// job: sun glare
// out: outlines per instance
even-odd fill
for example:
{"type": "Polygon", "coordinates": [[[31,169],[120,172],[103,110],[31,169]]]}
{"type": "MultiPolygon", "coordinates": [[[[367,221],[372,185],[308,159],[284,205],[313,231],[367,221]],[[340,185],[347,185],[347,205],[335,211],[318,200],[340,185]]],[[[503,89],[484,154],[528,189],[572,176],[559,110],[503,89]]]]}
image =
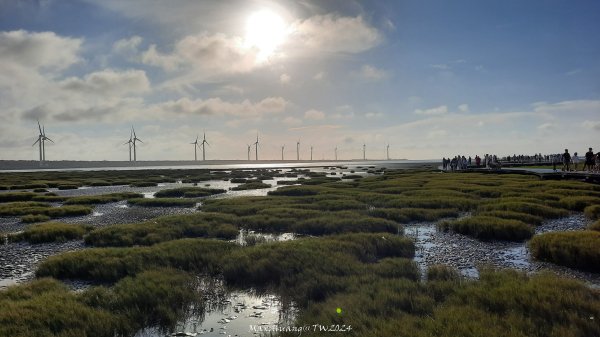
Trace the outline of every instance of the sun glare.
{"type": "Polygon", "coordinates": [[[263,10],[252,13],[247,19],[246,28],[245,45],[249,48],[256,48],[258,52],[257,57],[259,61],[265,61],[274,54],[277,48],[284,40],[286,33],[285,23],[281,17],[275,13],[269,10],[263,10]]]}

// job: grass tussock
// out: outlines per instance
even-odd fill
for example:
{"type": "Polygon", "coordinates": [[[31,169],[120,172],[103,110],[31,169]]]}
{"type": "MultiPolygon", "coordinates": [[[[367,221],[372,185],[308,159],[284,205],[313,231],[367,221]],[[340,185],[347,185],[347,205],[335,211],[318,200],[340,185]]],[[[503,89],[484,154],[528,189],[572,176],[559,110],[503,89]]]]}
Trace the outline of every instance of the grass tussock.
{"type": "Polygon", "coordinates": [[[197,239],[183,239],[165,242],[147,247],[109,248],[94,248],[52,256],[40,264],[36,272],[37,277],[49,276],[61,279],[65,278],[113,282],[127,276],[135,275],[143,271],[158,268],[175,268],[188,271],[201,272],[214,274],[218,273],[221,264],[226,255],[237,246],[232,243],[215,240],[197,239]]]}
{"type": "Polygon", "coordinates": [[[216,213],[197,213],[188,215],[177,215],[160,217],[152,220],[141,223],[115,225],[94,230],[85,237],[85,242],[90,245],[101,247],[111,246],[124,247],[138,245],[152,245],[161,242],[183,238],[220,238],[230,240],[237,236],[239,231],[237,226],[232,225],[234,218],[228,215],[216,213]]]}
{"type": "Polygon", "coordinates": [[[147,207],[194,207],[197,203],[197,201],[193,199],[169,198],[136,198],[132,199],[127,199],[128,204],[136,206],[147,207]]]}
{"type": "Polygon", "coordinates": [[[90,214],[93,209],[87,206],[73,205],[69,205],[58,207],[51,207],[48,203],[27,201],[28,202],[16,202],[0,204],[0,215],[5,216],[39,215],[44,215],[51,218],[55,218],[73,216],[78,216],[90,214]]]}
{"type": "Polygon", "coordinates": [[[456,220],[444,221],[438,223],[438,229],[445,231],[451,230],[455,232],[471,236],[481,240],[495,240],[522,241],[531,238],[534,233],[533,227],[519,220],[511,219],[506,219],[489,216],[478,215],[456,220]]]}
{"type": "Polygon", "coordinates": [[[565,208],[576,211],[584,211],[585,208],[589,206],[596,205],[600,206],[600,197],[586,196],[572,196],[568,197],[561,198],[559,202],[563,204],[565,208]]]}
{"type": "Polygon", "coordinates": [[[248,190],[259,189],[263,189],[273,187],[269,184],[268,184],[261,182],[247,182],[231,188],[231,190],[237,191],[248,190]]]}
{"type": "Polygon", "coordinates": [[[91,196],[84,196],[72,197],[65,201],[65,204],[71,205],[80,204],[84,205],[93,204],[103,204],[108,203],[137,198],[143,198],[142,194],[130,192],[122,192],[118,193],[114,193],[106,194],[91,196]]]}
{"type": "Polygon", "coordinates": [[[585,207],[584,212],[585,216],[591,219],[600,219],[600,205],[592,205],[585,207]]]}
{"type": "Polygon", "coordinates": [[[23,232],[9,236],[9,240],[14,242],[21,241],[25,241],[34,244],[53,242],[62,242],[72,240],[81,239],[85,233],[89,231],[92,227],[85,225],[80,225],[52,222],[45,223],[42,223],[29,226],[23,232]]]}
{"type": "Polygon", "coordinates": [[[12,202],[21,201],[28,201],[30,200],[38,194],[31,192],[7,192],[5,193],[0,193],[0,203],[12,202]]]}
{"type": "Polygon", "coordinates": [[[180,187],[182,188],[168,189],[159,191],[155,193],[155,197],[160,198],[193,198],[204,197],[219,194],[225,193],[227,191],[223,189],[204,188],[196,187],[180,187]]]}
{"type": "Polygon", "coordinates": [[[588,228],[589,230],[600,231],[600,219],[596,221],[588,226],[588,228]]]}
{"type": "Polygon", "coordinates": [[[595,272],[600,272],[600,232],[596,231],[572,231],[570,232],[558,232],[546,233],[534,236],[529,244],[532,256],[537,259],[550,262],[569,267],[595,272]]]}
{"type": "Polygon", "coordinates": [[[25,223],[29,223],[42,222],[47,221],[51,219],[49,216],[43,214],[39,214],[33,215],[34,214],[29,214],[21,217],[21,221],[25,223]]]}

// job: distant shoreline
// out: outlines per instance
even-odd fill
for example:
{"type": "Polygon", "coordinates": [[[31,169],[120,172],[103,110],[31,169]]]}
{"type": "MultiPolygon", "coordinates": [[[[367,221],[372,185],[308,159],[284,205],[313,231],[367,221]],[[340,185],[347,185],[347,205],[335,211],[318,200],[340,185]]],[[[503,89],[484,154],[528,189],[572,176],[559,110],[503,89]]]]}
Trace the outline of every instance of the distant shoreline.
{"type": "Polygon", "coordinates": [[[129,169],[165,169],[169,168],[192,169],[262,168],[328,166],[345,165],[372,165],[383,166],[387,165],[426,164],[436,163],[439,161],[433,160],[415,160],[397,159],[395,160],[343,160],[338,161],[328,160],[299,161],[293,160],[261,160],[257,161],[239,160],[218,160],[196,161],[138,161],[134,163],[127,161],[48,161],[41,167],[39,161],[11,160],[0,160],[0,172],[5,171],[37,171],[70,170],[83,169],[87,170],[94,169],[114,169],[118,170],[129,169]]]}

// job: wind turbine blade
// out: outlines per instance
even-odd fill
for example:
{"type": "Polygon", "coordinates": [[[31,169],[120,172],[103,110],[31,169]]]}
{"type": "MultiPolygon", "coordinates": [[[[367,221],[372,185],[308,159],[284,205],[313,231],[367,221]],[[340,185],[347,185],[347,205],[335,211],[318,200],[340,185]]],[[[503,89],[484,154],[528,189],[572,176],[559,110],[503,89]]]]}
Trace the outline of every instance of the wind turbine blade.
{"type": "Polygon", "coordinates": [[[142,143],[144,143],[141,139],[135,138],[136,140],[142,143]]]}
{"type": "Polygon", "coordinates": [[[35,142],[31,145],[34,146],[40,141],[40,139],[39,137],[36,141],[37,142],[35,142]]]}
{"type": "Polygon", "coordinates": [[[49,138],[44,136],[44,139],[47,140],[51,141],[53,143],[55,142],[53,140],[49,138]]]}
{"type": "Polygon", "coordinates": [[[44,134],[42,132],[42,130],[38,119],[37,121],[40,134],[44,134]]]}
{"type": "Polygon", "coordinates": [[[42,126],[42,133],[45,138],[45,126],[42,126]]]}

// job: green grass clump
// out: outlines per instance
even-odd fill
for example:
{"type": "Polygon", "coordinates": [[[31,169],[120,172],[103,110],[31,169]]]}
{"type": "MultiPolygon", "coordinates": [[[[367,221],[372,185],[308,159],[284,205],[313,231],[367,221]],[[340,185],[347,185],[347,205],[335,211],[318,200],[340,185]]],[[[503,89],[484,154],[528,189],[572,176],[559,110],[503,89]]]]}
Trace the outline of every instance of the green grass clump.
{"type": "Polygon", "coordinates": [[[14,242],[19,241],[27,241],[30,243],[35,244],[51,242],[61,242],[78,239],[81,239],[85,233],[89,231],[92,227],[85,225],[78,225],[54,222],[49,222],[47,223],[42,223],[29,226],[21,233],[9,236],[9,240],[14,242]]]}
{"type": "Polygon", "coordinates": [[[46,209],[41,213],[53,218],[72,216],[78,216],[87,215],[92,213],[92,208],[87,206],[73,205],[66,205],[59,207],[51,207],[46,209]]]}
{"type": "Polygon", "coordinates": [[[197,201],[193,199],[169,198],[136,198],[132,199],[128,199],[128,203],[131,205],[146,207],[193,207],[196,205],[197,201]]]}
{"type": "Polygon", "coordinates": [[[519,220],[528,224],[535,226],[541,225],[543,221],[542,217],[525,213],[510,211],[487,211],[483,212],[479,212],[475,215],[484,216],[489,216],[498,218],[507,219],[519,220]]]}
{"type": "Polygon", "coordinates": [[[80,296],[68,289],[65,285],[58,281],[46,278],[32,281],[26,284],[11,287],[4,291],[0,291],[0,335],[20,337],[35,336],[95,336],[108,337],[113,336],[115,331],[122,331],[122,326],[119,317],[103,309],[86,305],[80,300],[80,296]]]}
{"type": "Polygon", "coordinates": [[[589,230],[600,231],[600,219],[596,221],[588,226],[588,228],[589,230]]]}
{"type": "Polygon", "coordinates": [[[141,223],[115,225],[97,229],[89,233],[85,238],[85,243],[99,247],[112,246],[117,246],[152,245],[161,242],[183,238],[192,238],[209,237],[220,238],[229,240],[235,238],[239,232],[238,228],[232,224],[235,220],[233,216],[217,213],[207,213],[202,212],[188,215],[177,215],[160,217],[152,220],[141,223]]]}
{"type": "Polygon", "coordinates": [[[250,183],[245,183],[231,188],[231,190],[237,191],[246,190],[259,189],[263,189],[273,187],[269,184],[268,184],[261,182],[248,182],[250,183]]]}
{"type": "Polygon", "coordinates": [[[94,248],[52,256],[40,264],[36,272],[38,277],[50,276],[61,279],[65,278],[112,282],[127,276],[131,276],[147,270],[164,267],[182,269],[182,270],[215,274],[219,271],[221,264],[229,251],[237,247],[235,244],[216,240],[198,239],[180,239],[161,243],[147,247],[115,248],[94,248]]]}
{"type": "Polygon", "coordinates": [[[60,190],[72,190],[77,189],[81,186],[77,185],[59,185],[56,187],[60,190]]]}
{"type": "Polygon", "coordinates": [[[451,281],[460,279],[460,274],[454,269],[450,267],[443,265],[433,265],[428,267],[427,272],[427,281],[451,281]]]}
{"type": "Polygon", "coordinates": [[[103,204],[107,203],[114,202],[136,198],[143,198],[142,194],[130,192],[121,192],[119,193],[113,193],[100,195],[88,196],[84,196],[72,197],[65,201],[65,204],[103,204]]]}
{"type": "Polygon", "coordinates": [[[155,193],[155,197],[159,198],[170,197],[178,197],[191,198],[204,197],[217,194],[221,194],[226,192],[226,190],[222,189],[203,188],[197,187],[180,187],[182,188],[168,189],[159,191],[155,193]]]}
{"type": "Polygon", "coordinates": [[[496,217],[475,215],[473,216],[456,220],[438,222],[438,229],[445,231],[451,230],[455,232],[471,236],[481,240],[497,240],[520,241],[526,240],[533,236],[534,232],[533,227],[521,221],[512,219],[504,219],[496,217]]]}
{"type": "Polygon", "coordinates": [[[593,219],[600,219],[600,205],[593,205],[585,207],[584,212],[584,213],[588,218],[593,219]]]}
{"type": "Polygon", "coordinates": [[[318,186],[286,186],[273,191],[269,191],[267,195],[278,196],[305,196],[316,195],[326,190],[322,187],[318,186]]]}
{"type": "Polygon", "coordinates": [[[30,214],[42,214],[46,209],[50,208],[50,205],[46,203],[40,202],[25,201],[23,202],[15,202],[0,204],[0,216],[18,216],[30,214]]]}
{"type": "Polygon", "coordinates": [[[572,231],[570,232],[556,232],[546,233],[534,236],[529,244],[533,258],[554,263],[578,269],[586,270],[594,272],[600,272],[600,232],[596,231],[572,231]]]}
{"type": "Polygon", "coordinates": [[[38,194],[36,194],[32,192],[7,192],[5,193],[0,193],[0,203],[10,202],[23,201],[28,201],[30,200],[37,195],[38,194]]]}
{"type": "Polygon", "coordinates": [[[66,196],[50,195],[37,195],[31,199],[32,201],[45,202],[63,202],[71,198],[71,197],[66,196]]]}
{"type": "Polygon", "coordinates": [[[49,216],[42,214],[29,214],[21,217],[21,221],[27,223],[42,222],[47,221],[51,219],[49,216]]]}
{"type": "Polygon", "coordinates": [[[479,208],[480,211],[510,211],[529,214],[542,217],[546,219],[551,218],[558,218],[567,216],[569,214],[567,210],[556,208],[551,207],[539,204],[524,202],[504,202],[500,201],[493,203],[487,204],[480,207],[479,208]]]}
{"type": "Polygon", "coordinates": [[[460,212],[456,209],[436,209],[414,208],[402,208],[398,209],[394,208],[376,208],[369,211],[369,215],[403,223],[421,221],[435,221],[444,218],[453,217],[457,217],[460,212]]]}
{"type": "Polygon", "coordinates": [[[594,205],[600,205],[600,197],[586,196],[572,196],[568,197],[561,198],[559,202],[563,204],[565,208],[576,211],[583,211],[586,207],[594,205]]]}

